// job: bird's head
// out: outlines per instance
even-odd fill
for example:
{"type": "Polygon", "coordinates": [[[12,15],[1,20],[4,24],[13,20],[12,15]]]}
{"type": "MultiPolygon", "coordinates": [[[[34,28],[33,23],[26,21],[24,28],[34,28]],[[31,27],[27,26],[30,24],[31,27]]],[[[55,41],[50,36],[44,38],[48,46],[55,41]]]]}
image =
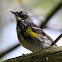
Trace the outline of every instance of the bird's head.
{"type": "Polygon", "coordinates": [[[27,20],[29,21],[28,23],[26,19],[29,19],[29,17],[28,13],[27,13],[23,11],[19,11],[15,12],[11,11],[15,16],[16,17],[17,27],[18,27],[23,31],[27,29],[28,27],[27,26],[30,21],[31,20],[27,20]]]}
{"type": "Polygon", "coordinates": [[[24,11],[19,11],[15,12],[11,11],[15,16],[16,18],[17,26],[19,26],[21,30],[24,30],[28,28],[29,26],[27,25],[31,25],[32,20],[30,16],[28,15],[29,14],[24,11]]]}
{"type": "Polygon", "coordinates": [[[15,16],[18,21],[19,19],[22,20],[26,20],[28,17],[28,13],[27,13],[23,11],[21,11],[17,12],[19,11],[15,12],[11,11],[15,16]]]}

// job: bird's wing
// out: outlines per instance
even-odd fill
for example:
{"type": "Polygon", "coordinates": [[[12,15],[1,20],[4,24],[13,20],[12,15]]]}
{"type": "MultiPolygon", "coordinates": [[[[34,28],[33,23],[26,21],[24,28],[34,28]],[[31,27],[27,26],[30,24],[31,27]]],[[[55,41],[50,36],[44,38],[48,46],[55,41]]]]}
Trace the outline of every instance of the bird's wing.
{"type": "Polygon", "coordinates": [[[38,27],[32,27],[32,31],[40,35],[48,38],[48,41],[49,39],[52,43],[53,41],[53,39],[43,31],[41,31],[43,30],[38,27]]]}

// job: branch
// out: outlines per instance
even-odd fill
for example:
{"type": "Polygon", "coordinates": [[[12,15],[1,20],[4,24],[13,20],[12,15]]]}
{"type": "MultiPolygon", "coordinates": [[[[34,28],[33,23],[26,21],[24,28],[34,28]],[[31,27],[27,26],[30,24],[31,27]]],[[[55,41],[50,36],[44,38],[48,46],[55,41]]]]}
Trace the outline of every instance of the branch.
{"type": "Polygon", "coordinates": [[[40,27],[41,29],[44,28],[44,27],[48,22],[51,17],[62,7],[62,3],[58,4],[58,6],[50,13],[51,14],[47,16],[46,20],[42,23],[40,27]]]}
{"type": "Polygon", "coordinates": [[[33,53],[21,56],[15,58],[9,59],[5,61],[2,62],[62,62],[62,45],[61,47],[55,46],[50,46],[50,47],[39,52],[35,53],[33,53]]]}
{"type": "Polygon", "coordinates": [[[21,45],[19,44],[15,45],[14,47],[10,48],[4,52],[1,53],[0,58],[1,58],[6,54],[13,50],[19,46],[21,45]]]}
{"type": "Polygon", "coordinates": [[[56,44],[62,36],[62,33],[51,45],[51,46],[56,44]]]}

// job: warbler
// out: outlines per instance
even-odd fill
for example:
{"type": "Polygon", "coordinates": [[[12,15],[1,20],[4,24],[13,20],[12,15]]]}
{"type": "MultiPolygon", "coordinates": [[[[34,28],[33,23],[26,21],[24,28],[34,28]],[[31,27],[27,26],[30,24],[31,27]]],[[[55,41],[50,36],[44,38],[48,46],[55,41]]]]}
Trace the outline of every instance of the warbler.
{"type": "Polygon", "coordinates": [[[31,16],[29,16],[27,12],[23,11],[19,11],[15,12],[11,11],[15,16],[16,18],[17,26],[16,27],[18,39],[21,45],[30,50],[33,52],[39,52],[37,51],[42,50],[48,47],[53,43],[51,42],[54,42],[52,38],[49,36],[43,31],[42,30],[42,29],[38,27],[38,26],[34,24],[32,19],[31,16]]]}

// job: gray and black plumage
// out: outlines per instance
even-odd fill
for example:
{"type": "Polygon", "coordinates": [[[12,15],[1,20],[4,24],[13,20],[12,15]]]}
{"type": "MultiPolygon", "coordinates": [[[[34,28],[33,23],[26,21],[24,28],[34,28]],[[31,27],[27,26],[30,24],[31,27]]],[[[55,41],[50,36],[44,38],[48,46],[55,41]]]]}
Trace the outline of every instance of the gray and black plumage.
{"type": "Polygon", "coordinates": [[[20,43],[26,48],[32,51],[32,52],[36,52],[45,48],[49,47],[52,43],[53,42],[54,42],[50,36],[49,36],[44,32],[43,32],[41,28],[37,27],[37,25],[36,25],[32,22],[32,18],[28,15],[29,14],[23,11],[15,12],[10,11],[15,15],[17,23],[17,35],[20,43]],[[37,37],[36,38],[36,36],[37,36],[37,37]]]}

